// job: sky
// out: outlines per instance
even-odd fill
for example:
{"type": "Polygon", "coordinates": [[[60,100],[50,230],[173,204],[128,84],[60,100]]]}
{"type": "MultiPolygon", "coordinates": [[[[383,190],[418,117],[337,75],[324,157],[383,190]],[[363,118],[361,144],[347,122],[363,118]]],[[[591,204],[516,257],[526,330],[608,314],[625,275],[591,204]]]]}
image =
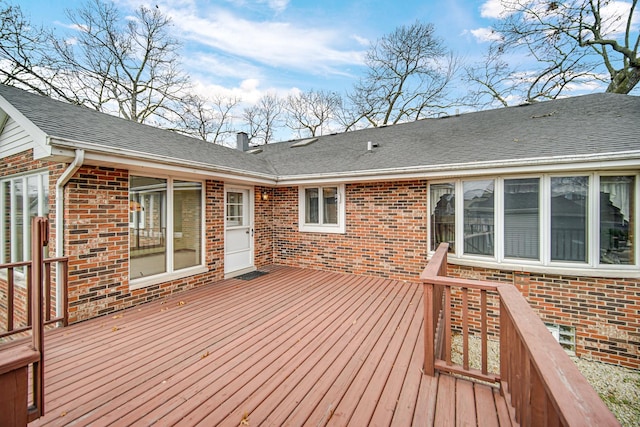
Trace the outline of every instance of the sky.
{"type": "MultiPolygon", "coordinates": [[[[141,5],[158,8],[173,20],[173,35],[182,42],[182,66],[190,75],[198,91],[204,94],[222,93],[239,97],[245,102],[252,103],[265,93],[272,91],[283,94],[298,90],[329,90],[344,93],[362,75],[364,54],[370,43],[399,27],[420,21],[435,24],[436,32],[454,52],[471,61],[479,60],[487,45],[485,28],[490,24],[492,14],[497,13],[496,0],[482,1],[474,0],[231,0],[114,0],[125,16],[141,5]]],[[[64,9],[75,9],[83,4],[83,0],[18,0],[18,4],[33,23],[68,31],[69,22],[64,9]]]]}
{"type": "MultiPolygon", "coordinates": [[[[370,43],[404,25],[411,25],[417,21],[434,24],[437,36],[466,64],[480,63],[492,37],[490,28],[503,10],[499,0],[113,0],[125,18],[142,5],[151,8],[156,7],[173,21],[172,35],[182,43],[181,66],[190,76],[195,93],[205,97],[222,96],[240,99],[243,106],[252,105],[265,93],[275,93],[283,97],[297,91],[319,90],[332,91],[344,95],[364,73],[363,57],[370,43]]],[[[86,0],[7,0],[20,5],[33,24],[71,33],[70,21],[65,14],[66,9],[78,9],[86,0]]],[[[564,95],[571,95],[604,90],[603,83],[595,82],[574,87],[564,95]]],[[[630,1],[612,0],[606,7],[611,10],[629,10],[630,1]]],[[[454,91],[461,98],[467,89],[459,79],[454,91]]],[[[518,57],[515,66],[527,67],[527,58],[518,57]]],[[[636,14],[636,28],[640,22],[640,14],[636,14]]],[[[624,21],[617,20],[614,25],[623,25],[624,21]]]]}

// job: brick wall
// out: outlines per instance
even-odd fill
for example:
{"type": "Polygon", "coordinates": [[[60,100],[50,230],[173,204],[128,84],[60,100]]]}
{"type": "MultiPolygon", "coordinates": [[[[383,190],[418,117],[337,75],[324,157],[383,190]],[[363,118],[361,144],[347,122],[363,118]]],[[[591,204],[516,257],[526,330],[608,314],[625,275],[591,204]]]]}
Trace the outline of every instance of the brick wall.
{"type": "Polygon", "coordinates": [[[576,331],[576,354],[609,363],[630,367],[636,369],[640,368],[640,280],[581,277],[496,270],[449,265],[449,274],[454,277],[460,277],[514,284],[527,299],[534,310],[545,322],[574,327],[576,331]]]}
{"type": "Polygon", "coordinates": [[[257,268],[273,263],[273,247],[274,225],[273,221],[274,197],[274,190],[267,187],[256,186],[254,190],[254,233],[255,237],[254,246],[254,263],[257,268]],[[268,200],[261,200],[262,193],[267,194],[268,200]]]}
{"type": "Polygon", "coordinates": [[[298,187],[279,188],[275,189],[274,234],[274,259],[276,263],[358,274],[373,275],[404,280],[415,280],[425,265],[427,248],[426,181],[413,182],[353,184],[346,186],[346,234],[339,234],[298,232],[298,187]]]}
{"type": "Polygon", "coordinates": [[[221,182],[207,181],[204,189],[206,202],[205,240],[207,273],[192,276],[133,290],[129,289],[129,263],[128,244],[129,234],[128,171],[109,168],[84,166],[80,169],[67,185],[67,202],[65,206],[66,227],[66,254],[70,257],[69,268],[69,289],[70,323],[109,313],[162,297],[178,291],[195,287],[222,278],[223,254],[223,186],[221,182]]]}

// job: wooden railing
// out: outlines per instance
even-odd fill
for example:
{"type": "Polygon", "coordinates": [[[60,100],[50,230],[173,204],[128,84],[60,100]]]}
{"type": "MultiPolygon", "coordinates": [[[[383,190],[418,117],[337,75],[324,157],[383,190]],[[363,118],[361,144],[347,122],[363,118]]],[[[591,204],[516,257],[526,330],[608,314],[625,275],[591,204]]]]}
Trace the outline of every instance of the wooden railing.
{"type": "MultiPolygon", "coordinates": [[[[14,263],[0,264],[0,281],[4,282],[1,286],[6,287],[6,310],[3,328],[0,328],[0,339],[13,335],[18,335],[31,330],[32,322],[32,308],[30,303],[32,290],[31,285],[32,261],[14,263]],[[24,292],[23,298],[16,298],[17,290],[24,292]],[[22,307],[16,306],[16,299],[24,302],[22,307]]],[[[44,325],[59,323],[63,326],[67,326],[68,322],[68,257],[61,258],[48,258],[43,260],[44,267],[43,276],[43,295],[44,301],[43,314],[44,325]],[[61,282],[61,295],[54,288],[55,282],[52,278],[55,274],[54,266],[58,269],[61,282]],[[59,298],[61,302],[62,311],[57,316],[54,305],[59,298]]]]}
{"type": "Polygon", "coordinates": [[[572,426],[596,425],[601,426],[619,426],[619,423],[562,348],[553,337],[517,289],[512,284],[501,284],[447,277],[447,243],[442,243],[421,275],[424,287],[425,317],[425,350],[424,373],[433,376],[438,371],[447,372],[496,383],[511,404],[516,421],[523,426],[549,426],[553,425],[572,426]],[[479,326],[479,334],[481,342],[481,369],[472,369],[469,365],[469,339],[472,323],[479,326]],[[499,334],[500,356],[500,374],[488,372],[487,344],[490,333],[499,334]],[[454,365],[451,360],[451,335],[452,325],[462,330],[463,365],[454,365]],[[495,308],[486,302],[489,293],[499,299],[499,308],[494,312],[495,308]],[[481,296],[477,302],[469,302],[469,293],[472,289],[481,296]],[[490,323],[488,312],[500,318],[497,327],[490,323]],[[456,297],[452,299],[452,287],[456,290],[456,297]],[[453,318],[461,320],[454,325],[453,318]],[[460,312],[456,313],[453,309],[458,307],[460,312]]]}
{"type": "MultiPolygon", "coordinates": [[[[58,261],[58,268],[62,268],[61,276],[65,283],[63,294],[66,302],[66,292],[67,268],[66,259],[43,260],[43,248],[48,242],[48,220],[43,217],[36,217],[32,219],[31,231],[32,235],[31,246],[31,266],[27,268],[28,305],[27,312],[30,312],[29,327],[17,328],[11,327],[13,333],[23,332],[27,330],[31,331],[31,341],[27,344],[21,341],[0,347],[0,426],[26,426],[28,422],[35,420],[44,414],[44,324],[60,321],[66,324],[66,303],[63,319],[51,318],[51,264],[58,261]],[[47,295],[47,302],[43,304],[43,294],[47,295]]],[[[13,271],[11,271],[7,279],[10,285],[8,289],[13,289],[13,271]]],[[[13,306],[8,316],[13,318],[13,306]]],[[[12,270],[16,265],[7,267],[12,270]]]]}

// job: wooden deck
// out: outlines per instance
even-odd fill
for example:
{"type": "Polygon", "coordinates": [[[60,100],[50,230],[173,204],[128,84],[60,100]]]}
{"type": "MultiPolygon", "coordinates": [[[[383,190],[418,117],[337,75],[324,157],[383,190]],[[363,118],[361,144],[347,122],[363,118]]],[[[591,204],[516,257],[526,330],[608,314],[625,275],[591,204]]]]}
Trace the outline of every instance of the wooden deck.
{"type": "Polygon", "coordinates": [[[228,279],[112,315],[48,332],[45,337],[45,415],[30,426],[103,425],[204,425],[270,425],[390,425],[407,426],[430,425],[511,425],[506,404],[496,389],[445,375],[423,376],[422,285],[375,278],[273,266],[266,275],[250,280],[228,279]]]}

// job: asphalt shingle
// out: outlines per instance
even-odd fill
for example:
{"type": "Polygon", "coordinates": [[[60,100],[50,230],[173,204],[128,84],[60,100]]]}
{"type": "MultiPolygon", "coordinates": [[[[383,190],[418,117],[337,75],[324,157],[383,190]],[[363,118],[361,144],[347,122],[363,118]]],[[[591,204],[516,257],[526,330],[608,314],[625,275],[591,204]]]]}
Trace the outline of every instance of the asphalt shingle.
{"type": "Polygon", "coordinates": [[[260,153],[250,154],[153,127],[132,122],[85,108],[64,103],[0,84],[0,94],[49,136],[92,144],[107,150],[130,150],[130,155],[152,156],[178,162],[195,162],[207,167],[234,170],[271,176],[275,178],[325,176],[401,170],[427,171],[450,165],[462,165],[471,169],[480,164],[517,161],[535,163],[543,159],[564,158],[634,152],[640,155],[640,97],[602,93],[433,119],[428,119],[385,127],[321,136],[313,143],[298,147],[291,147],[296,141],[282,142],[263,146],[260,153]],[[370,153],[366,148],[369,141],[377,145],[370,153]]]}

